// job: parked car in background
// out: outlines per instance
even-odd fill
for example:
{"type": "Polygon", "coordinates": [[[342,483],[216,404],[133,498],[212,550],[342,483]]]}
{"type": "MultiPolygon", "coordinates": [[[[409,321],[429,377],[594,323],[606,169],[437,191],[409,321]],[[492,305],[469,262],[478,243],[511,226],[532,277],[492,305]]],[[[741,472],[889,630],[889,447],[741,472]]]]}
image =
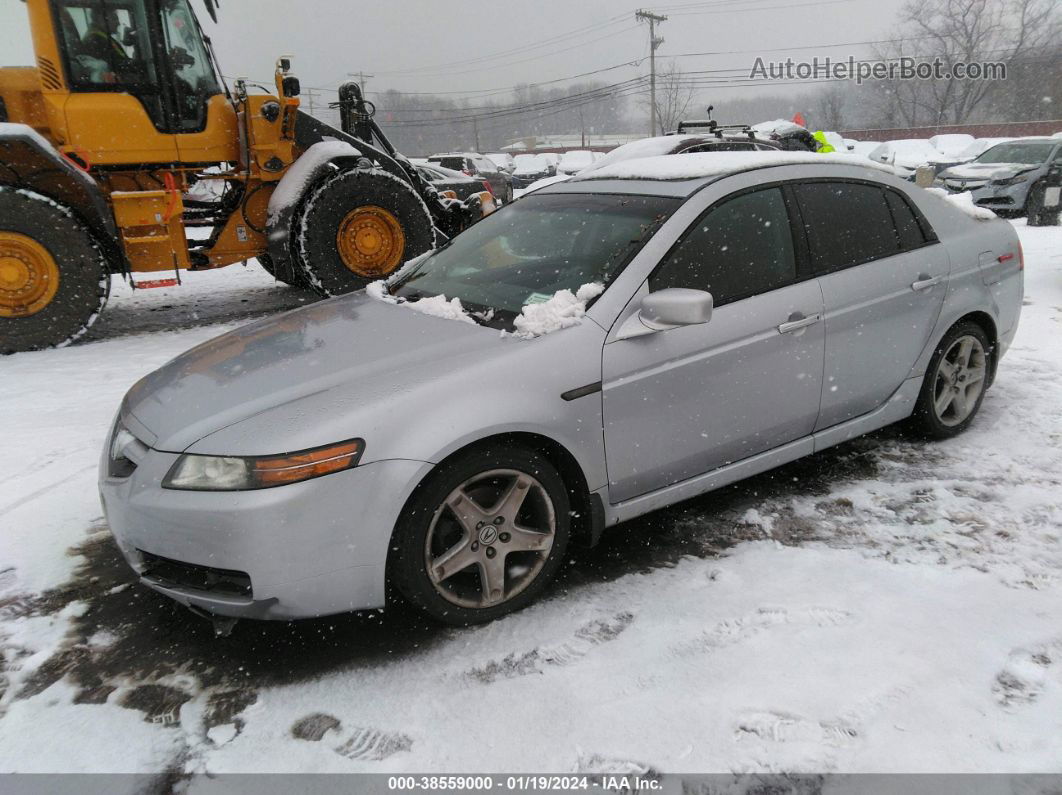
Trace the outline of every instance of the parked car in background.
{"type": "Polygon", "coordinates": [[[1047,188],[1046,180],[1048,169],[1053,165],[1062,164],[1062,139],[1045,137],[1029,137],[997,144],[969,162],[947,168],[938,174],[936,183],[952,193],[970,192],[975,204],[991,209],[999,214],[1013,216],[1027,215],[1032,211],[1043,206],[1047,188]]]}
{"type": "Polygon", "coordinates": [[[461,172],[445,168],[433,163],[416,164],[417,172],[438,190],[443,191],[447,190],[452,191],[458,199],[464,200],[473,195],[486,194],[490,200],[483,202],[483,215],[489,214],[497,207],[489,185],[485,180],[475,177],[470,177],[461,172]]]}
{"type": "Polygon", "coordinates": [[[849,139],[847,146],[850,154],[867,157],[881,145],[881,142],[873,141],[856,141],[849,139]]]}
{"type": "Polygon", "coordinates": [[[882,143],[869,153],[868,157],[873,161],[892,166],[898,175],[904,178],[913,179],[916,169],[941,154],[925,139],[901,139],[882,143]]]}
{"type": "Polygon", "coordinates": [[[489,153],[485,156],[492,161],[500,170],[509,174],[513,173],[515,166],[513,154],[505,153],[489,153]]]}
{"type": "Polygon", "coordinates": [[[951,438],[971,425],[1016,330],[1022,302],[1022,255],[1014,227],[997,219],[976,220],[946,200],[851,157],[794,152],[708,153],[632,159],[545,188],[465,230],[446,246],[398,271],[388,283],[255,322],[195,347],[139,381],[124,398],[101,455],[99,485],[107,520],[121,551],[142,583],[208,616],[287,619],[385,607],[392,589],[439,621],[460,625],[491,621],[538,598],[565,562],[570,541],[591,544],[612,526],[910,417],[923,435],[951,438]]]}
{"type": "Polygon", "coordinates": [[[1018,139],[1010,138],[983,138],[974,140],[956,154],[950,155],[942,154],[927,163],[934,168],[934,174],[938,175],[947,168],[971,161],[996,144],[1018,139]]]}
{"type": "Polygon", "coordinates": [[[428,162],[437,164],[445,168],[458,171],[472,177],[480,178],[488,183],[491,191],[500,203],[505,203],[512,200],[512,178],[508,173],[501,171],[493,161],[479,153],[460,152],[456,153],[443,153],[432,155],[427,158],[428,162]]]}
{"type": "Polygon", "coordinates": [[[524,190],[533,183],[544,178],[556,175],[556,168],[544,154],[521,154],[514,157],[515,167],[512,175],[514,190],[524,190]]]}
{"type": "Polygon", "coordinates": [[[552,167],[554,175],[556,173],[560,158],[560,154],[555,152],[543,152],[541,156],[545,157],[552,167]]]}
{"type": "Polygon", "coordinates": [[[594,163],[594,157],[592,152],[588,150],[572,150],[562,154],[557,165],[557,174],[564,174],[573,175],[578,173],[583,169],[594,163]]]}
{"type": "Polygon", "coordinates": [[[952,158],[957,156],[974,142],[974,136],[967,134],[939,134],[928,139],[931,146],[945,158],[952,158]]]}

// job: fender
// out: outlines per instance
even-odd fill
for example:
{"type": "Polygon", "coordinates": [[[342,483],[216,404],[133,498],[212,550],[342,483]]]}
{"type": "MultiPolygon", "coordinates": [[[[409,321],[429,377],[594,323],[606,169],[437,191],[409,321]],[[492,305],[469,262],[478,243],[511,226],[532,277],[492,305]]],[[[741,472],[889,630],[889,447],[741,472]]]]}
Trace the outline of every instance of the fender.
{"type": "Polygon", "coordinates": [[[113,270],[127,272],[128,264],[118,242],[119,234],[105,196],[96,182],[86,173],[75,167],[60,151],[28,125],[17,123],[0,123],[0,185],[27,189],[48,197],[70,209],[92,232],[113,270]]]}

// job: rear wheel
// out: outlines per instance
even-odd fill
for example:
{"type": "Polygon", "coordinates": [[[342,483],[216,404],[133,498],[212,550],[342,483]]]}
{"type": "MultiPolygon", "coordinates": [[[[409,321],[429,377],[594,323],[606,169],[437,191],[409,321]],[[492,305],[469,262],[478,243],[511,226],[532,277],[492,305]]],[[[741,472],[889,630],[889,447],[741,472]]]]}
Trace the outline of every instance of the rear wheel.
{"type": "Polygon", "coordinates": [[[517,448],[490,447],[443,464],[411,498],[396,528],[391,564],[392,581],[407,599],[439,620],[459,626],[489,621],[525,606],[539,595],[560,567],[570,534],[569,499],[563,480],[549,461],[538,453],[517,448]]]}
{"type": "Polygon", "coordinates": [[[298,246],[303,273],[312,288],[326,296],[350,292],[389,275],[404,262],[432,248],[434,244],[434,226],[427,208],[408,183],[380,169],[356,169],[336,175],[315,189],[306,204],[298,223],[298,246]]]}
{"type": "Polygon", "coordinates": [[[991,346],[983,328],[972,322],[962,322],[951,328],[938,345],[929,365],[913,418],[919,430],[928,437],[942,439],[957,435],[968,427],[979,409],[989,382],[991,359],[991,346]]]}
{"type": "Polygon", "coordinates": [[[83,334],[96,319],[109,294],[110,280],[106,262],[88,230],[66,209],[46,197],[30,192],[0,187],[0,353],[36,350],[68,343],[83,334]]]}

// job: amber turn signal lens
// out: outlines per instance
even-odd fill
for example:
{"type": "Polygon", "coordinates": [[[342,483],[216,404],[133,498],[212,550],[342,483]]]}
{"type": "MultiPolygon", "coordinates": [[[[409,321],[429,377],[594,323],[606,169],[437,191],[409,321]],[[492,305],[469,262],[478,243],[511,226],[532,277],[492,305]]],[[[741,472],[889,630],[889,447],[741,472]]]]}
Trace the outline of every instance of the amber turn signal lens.
{"type": "Polygon", "coordinates": [[[355,466],[363,452],[364,444],[362,440],[355,439],[319,448],[281,456],[259,457],[252,459],[252,479],[258,487],[267,487],[296,482],[328,474],[355,466]]]}

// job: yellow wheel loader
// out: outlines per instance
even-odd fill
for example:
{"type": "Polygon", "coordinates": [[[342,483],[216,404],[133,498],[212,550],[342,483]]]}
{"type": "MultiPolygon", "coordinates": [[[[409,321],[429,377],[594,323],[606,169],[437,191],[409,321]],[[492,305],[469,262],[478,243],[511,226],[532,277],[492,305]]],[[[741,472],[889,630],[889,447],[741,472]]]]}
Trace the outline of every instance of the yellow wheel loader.
{"type": "MultiPolygon", "coordinates": [[[[37,65],[0,69],[0,354],[66,344],[87,330],[106,303],[112,274],[123,274],[139,287],[175,284],[183,270],[212,269],[255,258],[280,281],[333,295],[357,289],[437,245],[480,217],[483,211],[479,197],[460,202],[438,193],[390,143],[373,119],[374,109],[354,82],[341,86],[339,130],[299,111],[299,83],[285,57],[277,61],[274,92],[256,93],[242,80],[229,89],[188,0],[26,0],[37,65]]],[[[216,0],[206,0],[207,11],[216,19],[216,0]]]]}

